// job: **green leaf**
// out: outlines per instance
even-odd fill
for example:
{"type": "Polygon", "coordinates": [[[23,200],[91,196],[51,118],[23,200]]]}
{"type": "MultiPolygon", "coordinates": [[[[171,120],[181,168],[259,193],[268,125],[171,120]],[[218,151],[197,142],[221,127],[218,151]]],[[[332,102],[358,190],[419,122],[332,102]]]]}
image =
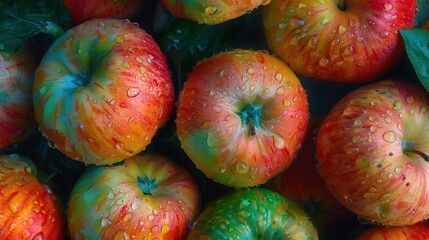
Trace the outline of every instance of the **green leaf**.
{"type": "Polygon", "coordinates": [[[70,26],[70,14],[64,5],[61,0],[2,0],[0,3],[0,51],[8,53],[13,53],[23,46],[29,38],[38,34],[42,33],[50,35],[55,39],[64,33],[70,26]]]}
{"type": "Polygon", "coordinates": [[[429,30],[417,29],[412,29],[410,30],[401,30],[400,33],[404,40],[408,57],[413,66],[420,81],[428,92],[429,90],[429,30]]]}

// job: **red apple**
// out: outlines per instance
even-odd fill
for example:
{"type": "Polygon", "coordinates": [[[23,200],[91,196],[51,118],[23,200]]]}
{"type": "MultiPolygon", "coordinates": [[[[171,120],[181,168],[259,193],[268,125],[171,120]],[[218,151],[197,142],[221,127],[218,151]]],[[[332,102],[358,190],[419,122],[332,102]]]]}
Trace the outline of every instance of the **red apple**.
{"type": "Polygon", "coordinates": [[[429,239],[429,226],[425,223],[421,222],[410,226],[400,227],[387,227],[379,226],[373,227],[369,229],[360,235],[356,240],[425,240],[429,239]]]}
{"type": "Polygon", "coordinates": [[[56,40],[45,54],[36,72],[33,89],[33,98],[36,120],[39,124],[43,134],[54,143],[57,148],[70,158],[97,165],[114,163],[137,154],[146,148],[159,128],[167,122],[174,106],[174,90],[165,56],[150,35],[129,21],[109,19],[95,19],[83,23],[75,27],[56,40]]]}
{"type": "Polygon", "coordinates": [[[225,185],[240,188],[264,183],[289,166],[296,155],[304,139],[309,117],[309,112],[306,94],[299,80],[285,63],[273,56],[261,51],[244,50],[238,49],[215,55],[197,64],[189,75],[179,98],[177,114],[177,135],[185,152],[200,170],[215,181],[225,185]]]}
{"type": "Polygon", "coordinates": [[[336,200],[329,191],[321,176],[319,175],[317,167],[315,138],[318,130],[323,120],[323,116],[312,116],[310,123],[309,129],[302,147],[296,159],[292,163],[290,167],[266,183],[266,187],[279,193],[285,197],[298,203],[306,212],[320,233],[328,230],[328,228],[333,228],[337,225],[355,219],[353,214],[336,200]]]}
{"type": "Polygon", "coordinates": [[[28,46],[24,46],[19,51],[14,54],[10,55],[0,52],[0,149],[23,140],[36,128],[36,122],[34,118],[34,114],[32,100],[32,87],[34,75],[37,64],[36,59],[28,46]]]}
{"type": "Polygon", "coordinates": [[[135,17],[139,12],[142,8],[144,0],[77,0],[62,0],[67,9],[71,12],[73,26],[88,20],[96,18],[114,18],[127,19],[135,17]]]}
{"type": "Polygon", "coordinates": [[[289,64],[292,69],[299,74],[317,79],[339,82],[369,82],[377,79],[394,65],[403,56],[405,49],[399,33],[400,29],[413,28],[416,8],[416,0],[380,0],[376,1],[364,0],[272,0],[270,4],[264,7],[262,19],[267,42],[272,51],[289,64]]]}
{"type": "Polygon", "coordinates": [[[268,4],[271,0],[257,0],[241,1],[219,0],[214,1],[210,0],[189,1],[173,0],[162,0],[161,2],[168,11],[174,16],[190,20],[196,21],[202,24],[218,24],[233,19],[237,18],[249,12],[262,5],[268,4]]]}
{"type": "Polygon", "coordinates": [[[0,155],[0,235],[2,239],[45,239],[60,240],[65,238],[65,223],[63,214],[56,197],[52,192],[50,188],[42,183],[36,177],[37,171],[30,159],[14,154],[9,155],[0,155]]]}
{"type": "Polygon", "coordinates": [[[409,82],[394,80],[387,80],[366,85],[349,93],[332,108],[319,130],[316,145],[319,170],[332,194],[345,206],[358,215],[372,222],[394,226],[412,225],[425,219],[429,218],[429,190],[427,186],[429,173],[428,161],[429,147],[429,111],[429,93],[420,85],[415,85],[409,82]]]}
{"type": "Polygon", "coordinates": [[[195,221],[191,231],[187,238],[188,240],[217,239],[283,239],[318,240],[317,231],[305,213],[295,202],[285,198],[276,192],[261,188],[252,188],[233,191],[208,204],[201,214],[195,221]]]}
{"type": "Polygon", "coordinates": [[[148,154],[135,156],[125,160],[123,165],[111,166],[93,166],[87,169],[75,185],[70,196],[68,212],[68,224],[71,238],[76,240],[82,239],[184,239],[189,230],[188,225],[195,219],[199,212],[200,197],[197,185],[190,173],[167,158],[156,154],[148,154]]]}

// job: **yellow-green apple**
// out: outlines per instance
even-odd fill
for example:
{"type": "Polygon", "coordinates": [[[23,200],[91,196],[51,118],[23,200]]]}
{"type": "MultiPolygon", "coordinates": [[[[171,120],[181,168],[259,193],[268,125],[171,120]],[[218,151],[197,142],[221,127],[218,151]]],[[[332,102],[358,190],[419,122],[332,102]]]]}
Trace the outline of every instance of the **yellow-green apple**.
{"type": "Polygon", "coordinates": [[[399,227],[399,226],[394,227],[390,227],[376,226],[369,229],[364,232],[358,236],[356,240],[425,240],[429,239],[429,224],[422,222],[420,222],[410,226],[399,227]]]}
{"type": "Polygon", "coordinates": [[[197,216],[199,212],[200,196],[198,187],[191,174],[185,169],[177,165],[167,157],[152,153],[144,155],[138,155],[125,160],[123,165],[109,166],[92,166],[86,170],[74,186],[69,199],[68,218],[68,223],[71,239],[184,239],[189,230],[188,226],[197,216]]]}
{"type": "Polygon", "coordinates": [[[317,231],[303,210],[293,201],[288,199],[273,191],[262,188],[246,189],[236,190],[222,196],[218,199],[208,204],[201,214],[195,221],[191,231],[187,238],[188,240],[197,239],[228,239],[271,239],[316,240],[318,239],[317,231]]]}
{"type": "Polygon", "coordinates": [[[252,186],[264,183],[288,167],[295,157],[304,139],[309,117],[309,111],[306,93],[299,80],[286,64],[277,58],[262,51],[236,49],[232,51],[217,54],[197,64],[187,78],[179,98],[176,122],[177,126],[177,133],[182,148],[199,169],[208,177],[219,183],[237,188],[252,186]]]}
{"type": "Polygon", "coordinates": [[[82,23],[82,22],[96,18],[112,18],[129,19],[137,16],[139,12],[142,8],[144,0],[78,0],[80,1],[72,0],[62,0],[62,1],[71,14],[72,20],[72,24],[75,25],[82,23]]]}
{"type": "Polygon", "coordinates": [[[36,128],[36,122],[34,118],[34,114],[32,100],[32,87],[35,69],[37,65],[36,58],[28,46],[24,46],[17,52],[11,55],[0,52],[0,149],[23,140],[36,128]]]}
{"type": "Polygon", "coordinates": [[[330,228],[334,228],[340,224],[348,222],[355,218],[353,214],[336,200],[329,191],[324,181],[319,174],[317,169],[316,150],[315,138],[318,130],[324,118],[323,116],[312,116],[310,122],[308,131],[302,147],[297,157],[292,163],[290,167],[267,182],[266,187],[279,193],[285,197],[294,201],[305,210],[320,234],[327,232],[330,228]]]}
{"type": "Polygon", "coordinates": [[[361,217],[375,223],[392,226],[412,225],[429,217],[429,188],[427,188],[427,177],[429,173],[428,161],[429,147],[429,93],[421,86],[410,82],[395,80],[384,80],[363,86],[349,93],[331,109],[319,130],[316,143],[316,150],[319,169],[320,173],[332,194],[346,207],[361,217]]]}
{"type": "Polygon", "coordinates": [[[273,0],[263,10],[263,25],[267,42],[272,51],[289,64],[296,73],[321,80],[340,82],[367,82],[376,80],[389,70],[406,52],[398,30],[414,27],[414,23],[416,7],[416,0],[380,0],[376,1],[362,0],[273,0]]]}
{"type": "Polygon", "coordinates": [[[64,215],[56,197],[50,188],[38,180],[37,175],[37,170],[33,162],[28,158],[14,154],[9,155],[0,155],[0,235],[2,239],[44,239],[61,240],[65,238],[65,222],[64,215]]]}
{"type": "Polygon", "coordinates": [[[202,24],[218,24],[233,19],[237,18],[259,7],[259,6],[268,4],[271,0],[257,0],[241,1],[219,0],[193,0],[189,1],[173,0],[162,0],[161,2],[168,11],[174,16],[190,20],[196,21],[202,24]]]}
{"type": "Polygon", "coordinates": [[[137,154],[146,148],[159,128],[167,122],[174,106],[174,90],[165,56],[150,35],[129,21],[112,19],[94,19],[83,23],[71,29],[53,43],[44,56],[36,72],[33,89],[33,99],[36,120],[39,124],[43,135],[53,142],[57,148],[70,158],[97,165],[114,163],[137,154]]]}

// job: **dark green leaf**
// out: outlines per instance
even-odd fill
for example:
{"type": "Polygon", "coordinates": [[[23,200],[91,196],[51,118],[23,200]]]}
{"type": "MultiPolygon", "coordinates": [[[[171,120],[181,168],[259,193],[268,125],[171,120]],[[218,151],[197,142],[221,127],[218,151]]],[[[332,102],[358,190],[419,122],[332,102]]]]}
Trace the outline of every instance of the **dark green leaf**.
{"type": "Polygon", "coordinates": [[[0,4],[0,50],[9,53],[14,53],[31,37],[40,33],[44,33],[56,38],[62,34],[70,27],[70,14],[64,5],[61,0],[3,0],[0,4]]]}
{"type": "Polygon", "coordinates": [[[407,54],[415,70],[420,81],[429,92],[429,31],[421,29],[412,29],[410,30],[401,30],[400,32],[404,40],[407,54]]]}

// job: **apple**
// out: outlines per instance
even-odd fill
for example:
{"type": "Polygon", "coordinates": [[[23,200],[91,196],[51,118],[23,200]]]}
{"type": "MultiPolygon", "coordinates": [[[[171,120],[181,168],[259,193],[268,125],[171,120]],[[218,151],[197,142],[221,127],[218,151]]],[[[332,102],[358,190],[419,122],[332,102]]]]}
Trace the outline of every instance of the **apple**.
{"type": "Polygon", "coordinates": [[[266,5],[272,0],[260,0],[240,1],[218,0],[214,1],[210,0],[190,1],[169,0],[162,0],[161,2],[168,11],[174,16],[199,22],[201,24],[208,24],[212,25],[222,23],[239,17],[257,8],[262,5],[266,5]]]}
{"type": "Polygon", "coordinates": [[[373,81],[379,78],[396,64],[405,53],[405,48],[399,33],[401,29],[413,28],[416,8],[416,0],[381,0],[377,1],[335,0],[272,0],[270,4],[264,7],[262,15],[263,26],[267,42],[272,51],[289,64],[296,73],[319,80],[347,83],[360,83],[373,81]]]}
{"type": "Polygon", "coordinates": [[[179,166],[168,158],[158,154],[138,155],[125,160],[123,165],[109,166],[91,166],[83,174],[73,188],[69,199],[68,218],[68,223],[71,239],[83,239],[183,239],[189,231],[188,225],[196,218],[199,212],[200,196],[198,187],[191,174],[185,169],[179,166]]]}
{"type": "Polygon", "coordinates": [[[290,167],[278,175],[268,181],[265,187],[279,193],[285,197],[294,201],[305,210],[320,234],[338,225],[355,219],[355,216],[335,199],[329,191],[324,181],[318,173],[316,156],[316,148],[315,139],[318,130],[324,118],[323,116],[312,116],[310,122],[306,137],[302,147],[297,157],[292,163],[290,167]]]}
{"type": "Polygon", "coordinates": [[[429,239],[429,227],[425,222],[420,222],[410,226],[400,227],[399,226],[395,227],[390,227],[376,226],[369,229],[360,235],[358,237],[356,240],[382,240],[386,239],[393,240],[397,239],[398,240],[405,240],[409,239],[416,240],[425,240],[429,239]]]}
{"type": "Polygon", "coordinates": [[[23,140],[27,138],[37,126],[35,121],[32,100],[32,87],[35,70],[37,65],[36,59],[28,46],[24,46],[17,52],[11,55],[0,51],[0,149],[23,140]]]}
{"type": "Polygon", "coordinates": [[[60,240],[65,238],[65,219],[57,198],[49,187],[41,182],[37,178],[37,170],[33,162],[26,157],[15,154],[9,155],[0,155],[0,235],[2,239],[45,239],[60,240]]]}
{"type": "Polygon", "coordinates": [[[112,18],[129,19],[137,16],[139,12],[143,6],[143,0],[78,0],[80,1],[72,0],[62,0],[62,1],[71,14],[72,20],[72,25],[77,25],[85,21],[90,20],[96,18],[112,18]]]}
{"type": "Polygon", "coordinates": [[[33,100],[36,120],[46,138],[53,142],[56,148],[72,159],[95,165],[111,164],[135,155],[145,149],[159,128],[169,120],[174,106],[174,90],[165,56],[150,35],[129,21],[113,19],[95,19],[83,23],[71,29],[53,43],[45,54],[36,72],[33,89],[33,100]]]}
{"type": "Polygon", "coordinates": [[[236,188],[240,188],[262,184],[288,167],[296,156],[304,139],[309,117],[309,111],[306,93],[299,80],[286,64],[277,58],[262,51],[236,49],[232,51],[217,54],[197,64],[187,78],[179,98],[176,121],[177,133],[182,148],[199,169],[208,177],[219,183],[236,188]]]}
{"type": "Polygon", "coordinates": [[[316,150],[319,169],[320,173],[332,194],[346,207],[359,216],[372,222],[390,226],[399,226],[410,225],[429,218],[429,190],[426,185],[429,172],[428,164],[429,144],[429,111],[429,94],[422,86],[410,82],[395,80],[386,80],[365,85],[349,93],[343,98],[331,109],[319,130],[316,142],[316,150]]]}
{"type": "Polygon", "coordinates": [[[192,225],[192,229],[187,237],[188,240],[197,239],[286,239],[314,240],[318,239],[317,231],[303,210],[293,201],[288,199],[273,191],[262,188],[236,190],[226,194],[208,204],[192,225]]]}

